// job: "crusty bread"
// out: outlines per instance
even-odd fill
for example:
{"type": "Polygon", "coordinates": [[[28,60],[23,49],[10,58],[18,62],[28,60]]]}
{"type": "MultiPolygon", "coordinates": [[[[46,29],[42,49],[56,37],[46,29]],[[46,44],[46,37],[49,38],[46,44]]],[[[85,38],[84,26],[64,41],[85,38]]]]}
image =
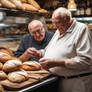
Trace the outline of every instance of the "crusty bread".
{"type": "Polygon", "coordinates": [[[29,4],[23,3],[25,4],[22,4],[26,11],[31,11],[35,12],[39,10],[33,6],[29,4]]]}
{"type": "Polygon", "coordinates": [[[27,3],[27,0],[21,0],[22,3],[27,3]]]}
{"type": "Polygon", "coordinates": [[[6,62],[6,61],[11,59],[12,58],[9,54],[2,52],[0,52],[0,62],[6,62]]]}
{"type": "Polygon", "coordinates": [[[38,9],[38,12],[46,14],[47,12],[48,14],[48,11],[44,9],[40,9],[39,11],[38,9]]]}
{"type": "Polygon", "coordinates": [[[21,67],[23,69],[28,71],[33,70],[40,70],[41,68],[40,64],[38,62],[34,61],[26,61],[28,62],[24,62],[21,67]]]}
{"type": "Polygon", "coordinates": [[[8,0],[1,0],[1,4],[5,7],[10,8],[16,8],[16,7],[13,3],[8,0]]]}
{"type": "Polygon", "coordinates": [[[35,8],[40,9],[40,5],[34,0],[28,0],[28,3],[35,7],[35,8]]]}
{"type": "Polygon", "coordinates": [[[0,1],[0,6],[1,8],[2,4],[0,1]]]}
{"type": "Polygon", "coordinates": [[[0,70],[2,70],[3,66],[2,62],[1,64],[0,62],[0,70]]]}
{"type": "Polygon", "coordinates": [[[1,84],[0,85],[0,92],[6,92],[1,84]]]}
{"type": "Polygon", "coordinates": [[[22,82],[28,79],[28,74],[26,72],[22,71],[18,71],[14,72],[8,74],[8,79],[12,82],[16,82],[17,83],[22,82]]]}
{"type": "Polygon", "coordinates": [[[9,0],[14,4],[15,4],[18,9],[26,10],[25,9],[25,7],[23,7],[21,0],[9,0]]]}
{"type": "Polygon", "coordinates": [[[12,50],[8,48],[3,46],[0,46],[0,52],[6,53],[10,55],[10,56],[14,56],[13,52],[11,51],[12,50]]]}
{"type": "Polygon", "coordinates": [[[23,63],[19,60],[8,60],[3,66],[3,71],[6,72],[11,72],[19,69],[22,64],[23,63]]]}
{"type": "Polygon", "coordinates": [[[6,73],[5,73],[2,71],[0,71],[0,80],[4,80],[8,78],[7,77],[6,73]]]}

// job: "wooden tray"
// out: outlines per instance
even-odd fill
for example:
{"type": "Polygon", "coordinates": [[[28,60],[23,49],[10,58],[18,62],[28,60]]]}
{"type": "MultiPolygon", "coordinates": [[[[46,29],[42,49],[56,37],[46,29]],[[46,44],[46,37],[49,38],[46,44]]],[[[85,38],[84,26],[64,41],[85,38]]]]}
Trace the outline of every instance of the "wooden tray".
{"type": "Polygon", "coordinates": [[[48,73],[44,72],[46,73],[40,73],[42,74],[37,73],[39,74],[35,73],[29,73],[31,77],[32,76],[39,77],[41,79],[39,80],[38,80],[30,78],[27,80],[23,82],[19,83],[15,83],[11,82],[7,79],[7,80],[0,81],[0,84],[4,86],[7,90],[12,90],[16,91],[27,87],[37,83],[47,78],[52,74],[48,73]]]}

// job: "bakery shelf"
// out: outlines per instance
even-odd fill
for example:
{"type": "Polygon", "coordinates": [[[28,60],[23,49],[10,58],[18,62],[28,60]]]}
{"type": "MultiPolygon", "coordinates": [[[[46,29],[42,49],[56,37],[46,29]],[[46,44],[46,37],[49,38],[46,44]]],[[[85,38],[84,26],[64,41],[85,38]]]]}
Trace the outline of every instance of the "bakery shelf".
{"type": "Polygon", "coordinates": [[[5,12],[6,12],[8,16],[16,16],[27,17],[31,17],[35,15],[39,16],[37,15],[41,16],[45,16],[44,17],[48,16],[49,13],[46,14],[38,12],[25,11],[17,9],[13,9],[5,8],[0,8],[0,11],[5,12]]]}

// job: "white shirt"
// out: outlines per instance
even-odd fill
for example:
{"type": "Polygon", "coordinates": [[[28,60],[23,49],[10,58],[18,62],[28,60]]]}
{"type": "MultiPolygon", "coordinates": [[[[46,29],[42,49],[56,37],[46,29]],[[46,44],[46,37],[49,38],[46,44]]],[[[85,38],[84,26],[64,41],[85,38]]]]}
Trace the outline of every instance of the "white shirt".
{"type": "Polygon", "coordinates": [[[66,65],[66,67],[56,67],[50,68],[50,71],[54,74],[62,76],[62,75],[65,76],[69,76],[76,75],[78,74],[92,71],[92,44],[90,33],[87,26],[85,24],[77,22],[74,18],[74,20],[72,24],[68,30],[64,34],[60,36],[59,31],[57,30],[54,35],[47,47],[46,46],[45,52],[43,58],[58,59],[70,59],[72,58],[75,63],[74,65],[66,65]]]}

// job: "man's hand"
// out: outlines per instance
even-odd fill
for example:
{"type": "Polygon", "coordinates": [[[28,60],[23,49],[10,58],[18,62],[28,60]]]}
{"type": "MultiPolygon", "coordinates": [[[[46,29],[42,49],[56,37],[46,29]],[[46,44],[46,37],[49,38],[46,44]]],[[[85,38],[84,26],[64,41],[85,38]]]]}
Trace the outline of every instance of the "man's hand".
{"type": "Polygon", "coordinates": [[[50,68],[58,66],[59,67],[61,67],[65,65],[65,61],[63,60],[50,59],[42,58],[41,60],[40,58],[40,63],[42,67],[43,68],[47,70],[50,68]]]}
{"type": "Polygon", "coordinates": [[[42,53],[41,51],[36,49],[37,48],[28,48],[24,53],[21,57],[20,55],[20,59],[23,61],[27,61],[30,57],[34,57],[39,59],[40,57],[41,59],[42,53]]]}

